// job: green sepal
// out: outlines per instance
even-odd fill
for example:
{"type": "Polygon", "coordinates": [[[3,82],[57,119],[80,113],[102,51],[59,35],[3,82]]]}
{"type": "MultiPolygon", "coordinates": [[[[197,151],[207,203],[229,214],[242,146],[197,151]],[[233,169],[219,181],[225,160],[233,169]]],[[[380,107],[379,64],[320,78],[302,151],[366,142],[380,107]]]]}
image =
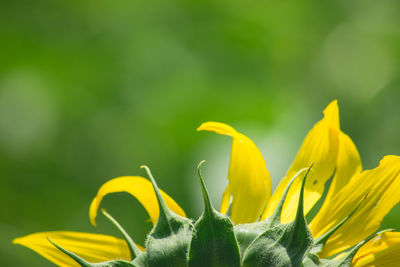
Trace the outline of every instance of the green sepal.
{"type": "Polygon", "coordinates": [[[124,238],[127,243],[128,247],[130,251],[131,257],[131,261],[136,258],[136,257],[142,253],[136,245],[132,238],[129,235],[125,230],[118,222],[118,221],[109,214],[106,210],[102,209],[101,210],[101,211],[106,218],[110,220],[113,224],[113,225],[117,227],[124,237],[124,238]]]}
{"type": "Polygon", "coordinates": [[[271,221],[269,219],[259,222],[242,224],[236,225],[234,227],[234,232],[239,245],[239,249],[240,255],[242,255],[243,256],[245,251],[252,242],[259,236],[269,228],[270,224],[270,223],[266,221],[271,221]]]}
{"type": "Polygon", "coordinates": [[[122,260],[114,260],[105,262],[97,263],[91,263],[83,259],[77,255],[63,248],[57,244],[52,241],[52,240],[48,238],[49,242],[51,243],[58,249],[64,253],[72,259],[81,266],[84,267],[141,267],[134,264],[130,262],[122,260]]]}
{"type": "Polygon", "coordinates": [[[122,260],[112,260],[114,261],[109,261],[101,263],[96,263],[91,266],[95,267],[141,267],[136,265],[131,262],[126,261],[122,260]]]}
{"type": "Polygon", "coordinates": [[[92,264],[83,259],[77,255],[65,249],[54,242],[49,238],[47,238],[50,243],[51,243],[58,249],[68,256],[76,262],[81,266],[84,267],[88,267],[93,266],[92,264]]]}
{"type": "Polygon", "coordinates": [[[132,262],[135,266],[140,267],[148,267],[148,255],[146,250],[145,252],[143,252],[135,258],[132,262]]]}
{"type": "Polygon", "coordinates": [[[195,224],[192,238],[189,250],[189,267],[240,267],[240,256],[237,241],[235,237],[233,225],[229,217],[220,213],[215,210],[210,201],[207,190],[200,172],[200,168],[204,161],[202,161],[198,167],[198,174],[203,193],[204,203],[204,212],[195,224]]]}
{"type": "Polygon", "coordinates": [[[302,263],[302,267],[318,267],[323,266],[319,257],[315,254],[309,254],[305,256],[302,263]]]}
{"type": "MultiPolygon", "coordinates": [[[[362,202],[363,201],[360,201],[350,214],[346,216],[343,220],[330,229],[324,234],[314,240],[314,243],[312,247],[305,257],[303,261],[303,266],[305,267],[322,266],[337,266],[335,262],[335,261],[327,259],[320,259],[318,255],[322,250],[325,245],[329,239],[345,222],[349,220],[352,215],[357,211],[362,202]]],[[[346,265],[341,264],[344,266],[346,265]]]]}
{"type": "Polygon", "coordinates": [[[353,215],[358,209],[362,202],[365,198],[353,209],[353,211],[349,214],[341,221],[322,235],[314,240],[314,244],[312,249],[310,250],[310,254],[314,254],[316,255],[320,252],[321,252],[323,248],[331,236],[353,215]]]}
{"type": "Polygon", "coordinates": [[[147,256],[147,262],[149,267],[170,266],[176,267],[187,266],[187,249],[189,246],[191,239],[193,226],[190,220],[176,214],[168,208],[163,199],[156,183],[148,167],[146,166],[141,166],[146,169],[146,170],[151,181],[159,204],[159,216],[155,225],[149,234],[146,242],[147,256]]]}
{"type": "Polygon", "coordinates": [[[281,224],[280,217],[284,199],[287,195],[290,185],[286,189],[284,194],[274,214],[270,219],[270,228],[265,231],[255,239],[245,251],[242,263],[242,266],[253,267],[272,266],[270,267],[291,266],[296,267],[301,266],[304,256],[311,247],[313,243],[313,238],[305,220],[303,208],[304,190],[306,178],[311,168],[310,166],[303,179],[299,196],[298,206],[295,220],[293,222],[286,224],[281,224]]]}
{"type": "Polygon", "coordinates": [[[302,173],[308,169],[306,167],[295,174],[289,182],[275,210],[273,215],[265,220],[259,222],[242,224],[236,225],[234,228],[235,234],[239,244],[240,254],[243,255],[245,251],[252,242],[259,236],[274,225],[280,225],[280,216],[282,211],[283,205],[290,188],[292,184],[298,176],[302,173]]]}

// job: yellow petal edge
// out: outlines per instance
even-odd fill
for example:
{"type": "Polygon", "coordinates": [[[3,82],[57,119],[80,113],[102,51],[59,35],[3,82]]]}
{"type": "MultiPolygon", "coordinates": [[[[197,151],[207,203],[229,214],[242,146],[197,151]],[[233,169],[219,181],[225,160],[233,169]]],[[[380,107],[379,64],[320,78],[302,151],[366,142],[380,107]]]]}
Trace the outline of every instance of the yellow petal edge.
{"type": "Polygon", "coordinates": [[[227,124],[216,122],[204,122],[196,131],[209,131],[233,137],[230,164],[228,174],[229,183],[223,195],[221,203],[221,212],[226,214],[232,196],[231,219],[235,224],[253,222],[257,220],[265,206],[271,194],[271,186],[270,175],[266,167],[266,164],[261,153],[255,144],[246,136],[238,132],[233,128],[227,124]]]}
{"type": "MultiPolygon", "coordinates": [[[[303,142],[293,162],[286,175],[281,181],[274,193],[269,204],[266,209],[262,217],[264,219],[272,215],[283,193],[289,182],[299,170],[313,166],[309,174],[305,188],[304,203],[304,212],[307,213],[321,197],[324,191],[326,181],[332,176],[335,168],[338,153],[340,128],[339,125],[339,114],[337,102],[335,99],[328,105],[324,111],[324,118],[313,126],[303,142]]],[[[301,184],[301,179],[297,179],[292,185],[286,198],[281,219],[282,223],[287,223],[293,220],[296,213],[298,202],[299,192],[301,184]]]]}
{"type": "Polygon", "coordinates": [[[47,238],[48,238],[65,249],[74,253],[86,260],[90,262],[95,263],[118,259],[130,260],[130,254],[128,246],[124,240],[111,236],[106,235],[77,232],[61,231],[54,231],[52,232],[43,232],[31,234],[26,236],[14,239],[12,243],[21,245],[31,249],[55,264],[62,267],[79,266],[77,263],[50,243],[47,238]]]}
{"type": "Polygon", "coordinates": [[[341,226],[330,238],[326,244],[320,256],[325,257],[333,255],[350,247],[361,241],[379,229],[381,222],[386,214],[400,201],[400,156],[387,155],[381,160],[379,166],[371,170],[366,170],[355,176],[328,202],[324,209],[328,211],[320,210],[324,213],[319,219],[318,216],[310,223],[310,229],[314,236],[319,236],[342,220],[353,211],[357,203],[361,203],[359,207],[346,223],[341,226]]]}
{"type": "MultiPolygon", "coordinates": [[[[136,176],[124,176],[122,177],[114,178],[101,186],[96,196],[93,200],[90,206],[89,213],[90,221],[96,227],[96,223],[95,219],[102,199],[108,194],[120,192],[127,192],[136,198],[143,206],[147,212],[153,224],[155,224],[159,215],[159,208],[156,196],[152,185],[150,181],[142,177],[136,176]]],[[[162,196],[166,204],[172,211],[181,216],[186,217],[186,215],[182,208],[169,196],[164,191],[160,190],[162,196]]]]}
{"type": "Polygon", "coordinates": [[[400,232],[387,232],[378,236],[360,248],[353,260],[352,267],[365,267],[370,266],[389,267],[400,266],[400,232]]]}

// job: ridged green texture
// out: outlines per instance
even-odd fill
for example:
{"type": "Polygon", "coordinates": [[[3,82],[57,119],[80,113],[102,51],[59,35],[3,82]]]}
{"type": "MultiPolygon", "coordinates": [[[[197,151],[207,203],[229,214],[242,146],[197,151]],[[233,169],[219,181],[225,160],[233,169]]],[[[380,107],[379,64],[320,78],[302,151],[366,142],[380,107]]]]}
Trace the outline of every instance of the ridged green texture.
{"type": "Polygon", "coordinates": [[[303,177],[295,221],[282,225],[280,218],[284,202],[291,185],[305,169],[300,171],[293,177],[285,191],[273,215],[269,218],[263,221],[233,226],[232,222],[229,217],[220,213],[213,208],[200,172],[201,162],[198,168],[199,177],[204,199],[204,211],[200,218],[193,224],[191,220],[177,215],[167,207],[161,195],[157,185],[149,169],[144,167],[153,185],[158,202],[160,211],[158,220],[148,235],[145,246],[146,252],[140,251],[132,239],[117,221],[107,213],[103,213],[120,231],[127,242],[131,255],[132,261],[116,260],[99,263],[90,263],[49,240],[57,248],[83,267],[240,267],[300,267],[343,267],[350,266],[353,258],[360,247],[381,232],[373,235],[351,248],[342,258],[337,260],[327,259],[320,259],[318,255],[331,235],[352,216],[353,212],[324,235],[314,240],[308,226],[303,211],[303,197],[306,178],[311,166],[303,177]]]}

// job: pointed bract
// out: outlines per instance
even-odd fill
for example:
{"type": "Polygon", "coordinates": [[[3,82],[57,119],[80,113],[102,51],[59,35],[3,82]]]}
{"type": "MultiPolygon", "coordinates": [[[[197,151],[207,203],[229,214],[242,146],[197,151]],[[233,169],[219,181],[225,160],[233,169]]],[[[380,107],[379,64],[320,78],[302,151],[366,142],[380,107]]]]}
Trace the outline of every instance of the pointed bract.
{"type": "Polygon", "coordinates": [[[142,253],[133,240],[121,225],[108,213],[103,209],[101,211],[105,217],[111,221],[123,235],[125,240],[126,241],[130,251],[131,255],[131,260],[135,259],[136,257],[142,253]]]}
{"type": "Polygon", "coordinates": [[[58,249],[72,259],[78,264],[82,267],[139,267],[129,262],[122,260],[116,260],[98,263],[90,263],[73,253],[67,250],[55,243],[50,239],[48,237],[48,241],[52,244],[58,249]]]}
{"type": "Polygon", "coordinates": [[[153,185],[159,206],[159,212],[158,220],[149,234],[146,243],[148,267],[168,266],[181,267],[187,266],[187,249],[189,246],[191,239],[193,226],[190,220],[176,214],[168,208],[163,199],[156,183],[148,167],[143,165],[153,185]]]}
{"type": "Polygon", "coordinates": [[[53,242],[50,238],[47,238],[49,242],[55,246],[55,247],[68,256],[81,266],[84,267],[90,267],[93,265],[75,254],[63,248],[57,244],[53,242]]]}
{"type": "Polygon", "coordinates": [[[245,251],[242,262],[244,267],[258,267],[269,266],[273,267],[288,266],[297,267],[301,265],[304,256],[311,247],[313,243],[313,239],[311,233],[308,228],[304,215],[303,207],[304,189],[307,175],[311,168],[309,168],[302,181],[299,196],[297,212],[295,219],[293,222],[287,224],[275,223],[263,233],[256,238],[245,251]]]}
{"type": "Polygon", "coordinates": [[[198,167],[198,174],[203,194],[204,204],[205,205],[203,214],[195,224],[192,238],[189,250],[189,267],[240,267],[240,258],[238,246],[235,236],[232,223],[228,217],[216,211],[210,201],[209,196],[200,172],[200,168],[204,161],[202,161],[198,167]]]}

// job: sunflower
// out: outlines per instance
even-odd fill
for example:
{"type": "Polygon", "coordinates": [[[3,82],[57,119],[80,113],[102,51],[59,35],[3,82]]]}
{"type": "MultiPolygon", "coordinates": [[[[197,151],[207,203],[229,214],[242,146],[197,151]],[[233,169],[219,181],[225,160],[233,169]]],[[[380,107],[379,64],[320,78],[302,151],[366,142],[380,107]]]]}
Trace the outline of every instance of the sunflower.
{"type": "Polygon", "coordinates": [[[103,184],[91,204],[89,214],[91,223],[95,226],[97,214],[102,200],[106,195],[119,192],[127,192],[136,198],[146,210],[154,226],[147,239],[145,248],[139,247],[113,217],[103,210],[103,214],[121,231],[124,239],[97,234],[63,231],[36,233],[14,239],[13,243],[28,247],[59,266],[292,266],[400,266],[400,233],[389,230],[376,233],[384,217],[400,200],[400,156],[386,155],[375,169],[363,170],[359,154],[351,138],[340,130],[338,105],[336,99],[325,108],[323,118],[309,131],[292,164],[273,193],[271,186],[270,175],[260,151],[248,137],[226,124],[215,122],[205,122],[196,130],[214,132],[221,135],[229,135],[233,140],[228,177],[229,183],[223,194],[219,213],[215,210],[209,200],[207,190],[199,173],[205,204],[204,214],[194,223],[173,199],[157,187],[149,169],[145,167],[151,180],[137,176],[118,177],[103,184]],[[304,214],[316,213],[308,223],[304,214]]]}

